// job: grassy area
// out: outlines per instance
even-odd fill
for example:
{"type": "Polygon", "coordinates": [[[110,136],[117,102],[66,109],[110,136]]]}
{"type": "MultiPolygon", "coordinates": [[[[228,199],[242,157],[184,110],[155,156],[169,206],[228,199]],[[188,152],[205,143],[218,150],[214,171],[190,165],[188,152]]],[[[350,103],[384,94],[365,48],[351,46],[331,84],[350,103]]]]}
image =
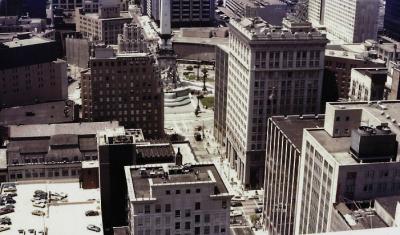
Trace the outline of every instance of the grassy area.
{"type": "Polygon", "coordinates": [[[184,75],[186,79],[192,81],[192,80],[196,80],[196,75],[192,74],[188,74],[184,75]]]}
{"type": "Polygon", "coordinates": [[[203,97],[205,98],[201,99],[201,102],[203,106],[207,106],[207,108],[213,108],[214,106],[214,98],[213,96],[209,96],[207,97],[203,97]]]}

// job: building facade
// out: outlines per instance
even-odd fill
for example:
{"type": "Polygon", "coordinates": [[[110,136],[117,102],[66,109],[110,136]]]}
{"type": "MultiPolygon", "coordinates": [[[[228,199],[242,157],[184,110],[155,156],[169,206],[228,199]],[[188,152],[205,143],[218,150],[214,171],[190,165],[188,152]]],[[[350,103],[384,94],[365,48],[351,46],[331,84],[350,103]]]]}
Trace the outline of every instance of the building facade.
{"type": "Polygon", "coordinates": [[[55,50],[56,46],[56,42],[36,37],[28,39],[10,41],[0,45],[0,100],[2,108],[16,106],[55,101],[66,100],[68,95],[67,92],[68,83],[67,78],[67,62],[56,58],[54,51],[50,51],[47,55],[41,55],[43,50],[55,50]]]}
{"type": "Polygon", "coordinates": [[[353,68],[362,68],[383,67],[385,66],[384,61],[380,62],[371,58],[363,56],[361,53],[356,53],[349,51],[337,50],[333,50],[327,49],[325,53],[325,72],[333,76],[330,78],[325,77],[324,79],[335,79],[331,82],[324,80],[324,82],[328,82],[335,85],[336,89],[333,91],[332,87],[329,87],[329,92],[334,92],[338,99],[348,99],[349,97],[351,77],[351,72],[353,68]]]}
{"type": "Polygon", "coordinates": [[[118,127],[118,122],[100,122],[98,123],[79,123],[57,124],[45,124],[12,126],[9,127],[9,135],[6,153],[7,161],[8,178],[12,181],[26,181],[52,179],[79,178],[82,167],[82,162],[97,160],[98,158],[96,139],[96,132],[103,129],[118,127]]]}
{"type": "Polygon", "coordinates": [[[303,136],[302,153],[300,163],[300,168],[295,225],[295,234],[305,234],[332,231],[333,211],[334,205],[341,202],[357,204],[380,197],[398,195],[400,188],[399,168],[398,141],[400,130],[396,120],[400,117],[397,113],[400,103],[396,101],[375,102],[328,103],[326,108],[324,128],[305,129],[303,136]]]}
{"type": "Polygon", "coordinates": [[[325,25],[328,32],[347,43],[359,43],[369,39],[377,39],[379,8],[379,0],[332,0],[328,1],[324,0],[309,0],[309,19],[314,25],[325,25]],[[342,12],[342,14],[338,14],[338,12],[342,12]]]}
{"type": "Polygon", "coordinates": [[[137,52],[141,53],[145,52],[149,52],[148,43],[145,39],[143,31],[143,28],[135,24],[124,24],[123,29],[123,33],[119,35],[118,36],[118,52],[121,53],[133,53],[137,52]]]}
{"type": "Polygon", "coordinates": [[[227,125],[227,154],[232,168],[236,170],[239,180],[247,187],[262,188],[264,177],[264,172],[267,122],[266,117],[273,115],[286,114],[319,113],[320,104],[325,46],[327,42],[326,38],[318,32],[293,32],[289,29],[283,31],[270,26],[258,18],[244,18],[240,21],[230,20],[230,42],[227,95],[226,127],[227,125]]]}
{"type": "Polygon", "coordinates": [[[229,49],[225,46],[215,46],[215,57],[216,55],[215,64],[215,89],[214,112],[214,136],[218,143],[225,146],[226,136],[226,115],[227,95],[228,73],[228,67],[229,49]]]}
{"type": "Polygon", "coordinates": [[[304,115],[300,116],[296,115],[290,116],[275,116],[268,119],[267,136],[267,144],[265,169],[264,192],[263,228],[270,234],[285,234],[289,235],[294,234],[294,224],[298,178],[300,160],[301,154],[302,136],[301,134],[304,128],[314,128],[323,125],[324,115],[304,115]]]}
{"type": "MultiPolygon", "coordinates": [[[[171,26],[174,27],[203,26],[211,26],[215,18],[215,1],[209,0],[173,0],[170,5],[171,5],[170,13],[171,19],[171,26]]],[[[147,15],[153,18],[156,22],[160,21],[162,1],[158,0],[143,0],[142,3],[142,13],[147,15]]]]}
{"type": "Polygon", "coordinates": [[[349,99],[353,101],[366,101],[379,100],[383,100],[385,96],[386,89],[385,85],[387,81],[387,75],[388,71],[387,68],[364,68],[362,69],[357,68],[353,69],[352,68],[350,88],[349,99]]]}
{"type": "Polygon", "coordinates": [[[385,32],[388,36],[392,37],[396,40],[400,40],[400,2],[395,0],[386,0],[386,6],[384,22],[384,26],[385,32]]]}
{"type": "Polygon", "coordinates": [[[94,41],[100,41],[106,44],[118,44],[118,35],[123,33],[123,29],[124,25],[130,23],[132,19],[128,12],[120,12],[119,5],[113,5],[111,6],[104,6],[99,7],[98,13],[86,13],[84,9],[80,8],[77,8],[75,13],[76,21],[76,30],[82,33],[84,37],[88,38],[94,41]]]}
{"type": "Polygon", "coordinates": [[[177,164],[161,164],[157,165],[148,165],[125,167],[125,171],[129,198],[129,225],[132,235],[157,234],[191,234],[195,235],[206,234],[229,234],[230,218],[230,202],[233,195],[228,190],[225,185],[228,184],[222,180],[219,173],[214,165],[210,164],[181,165],[177,164]]]}
{"type": "Polygon", "coordinates": [[[89,65],[90,69],[82,73],[82,88],[81,92],[82,102],[82,113],[84,121],[97,121],[118,120],[120,124],[128,128],[139,128],[143,130],[145,137],[161,137],[164,133],[164,102],[162,84],[158,67],[153,57],[145,53],[133,53],[115,54],[112,48],[95,48],[95,56],[90,59],[89,65]]]}

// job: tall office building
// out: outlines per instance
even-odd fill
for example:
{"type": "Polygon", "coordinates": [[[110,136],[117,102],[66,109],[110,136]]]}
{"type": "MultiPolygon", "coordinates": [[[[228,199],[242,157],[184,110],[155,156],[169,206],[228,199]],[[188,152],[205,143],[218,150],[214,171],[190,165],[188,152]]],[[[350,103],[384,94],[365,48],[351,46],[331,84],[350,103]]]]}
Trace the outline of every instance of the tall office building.
{"type": "Polygon", "coordinates": [[[124,167],[132,165],[136,163],[136,143],[144,140],[143,135],[140,130],[133,130],[133,133],[127,133],[124,128],[112,128],[101,131],[99,131],[97,137],[97,142],[99,157],[99,177],[101,197],[102,214],[103,226],[105,235],[113,235],[112,227],[127,226],[127,215],[126,213],[127,203],[126,199],[127,189],[125,180],[124,167]]]}
{"type": "Polygon", "coordinates": [[[357,205],[363,202],[380,197],[400,194],[400,158],[398,141],[400,137],[400,126],[397,121],[400,117],[397,112],[400,106],[400,101],[369,101],[371,102],[328,103],[326,108],[324,128],[305,129],[303,136],[302,153],[300,163],[300,168],[295,225],[295,234],[307,234],[331,231],[334,223],[333,208],[337,203],[346,202],[357,205]]]}
{"type": "Polygon", "coordinates": [[[309,19],[313,24],[326,26],[327,31],[338,38],[348,43],[359,43],[369,39],[377,39],[379,7],[379,0],[310,0],[308,5],[309,15],[308,13],[309,19]]]}
{"type": "Polygon", "coordinates": [[[386,0],[386,8],[384,22],[384,28],[387,35],[397,40],[400,40],[400,1],[396,0],[386,0]]]}
{"type": "Polygon", "coordinates": [[[227,153],[231,166],[235,169],[242,184],[248,187],[256,188],[262,187],[264,176],[265,153],[267,122],[266,117],[279,114],[319,113],[324,61],[324,52],[327,41],[324,35],[316,31],[312,31],[309,24],[288,21],[284,23],[284,30],[273,27],[258,18],[244,18],[240,20],[231,20],[229,27],[231,32],[229,42],[230,47],[228,75],[226,123],[227,137],[227,153]]]}
{"type": "Polygon", "coordinates": [[[96,47],[94,57],[90,58],[89,65],[90,69],[83,72],[81,84],[82,84],[82,115],[84,120],[89,121],[97,121],[118,120],[121,125],[130,128],[141,128],[146,137],[159,137],[163,135],[164,131],[164,111],[163,92],[159,69],[152,55],[145,53],[131,53],[115,54],[113,49],[109,47],[96,47]]]}
{"type": "Polygon", "coordinates": [[[294,232],[294,222],[295,214],[298,176],[301,153],[302,139],[302,133],[304,128],[315,128],[323,126],[324,115],[304,115],[300,116],[296,115],[288,116],[275,116],[268,119],[267,136],[267,151],[264,187],[265,191],[264,196],[264,202],[263,221],[264,229],[271,235],[279,234],[284,235],[292,235],[294,232]]]}

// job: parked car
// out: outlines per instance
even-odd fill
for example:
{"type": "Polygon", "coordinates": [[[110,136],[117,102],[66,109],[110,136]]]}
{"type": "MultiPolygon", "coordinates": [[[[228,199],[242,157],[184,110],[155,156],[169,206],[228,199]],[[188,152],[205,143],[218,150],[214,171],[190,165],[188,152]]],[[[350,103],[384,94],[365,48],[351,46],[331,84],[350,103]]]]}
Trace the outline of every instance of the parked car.
{"type": "Polygon", "coordinates": [[[45,208],[46,205],[43,203],[35,203],[37,202],[33,203],[33,206],[36,207],[41,208],[45,208]]]}
{"type": "Polygon", "coordinates": [[[95,216],[99,215],[99,212],[94,210],[89,210],[85,212],[85,215],[88,216],[95,216]]]}
{"type": "Polygon", "coordinates": [[[2,217],[4,218],[0,218],[0,224],[5,225],[11,225],[12,223],[11,224],[11,219],[8,217],[2,217]]]}
{"type": "Polygon", "coordinates": [[[6,227],[0,226],[0,232],[2,232],[10,229],[10,227],[6,227]]]}
{"type": "Polygon", "coordinates": [[[243,212],[241,211],[235,210],[230,212],[230,217],[236,217],[244,215],[243,214],[243,212]]]}
{"type": "Polygon", "coordinates": [[[32,215],[40,216],[44,216],[45,214],[46,213],[40,210],[34,210],[33,212],[32,210],[32,215]]]}
{"type": "Polygon", "coordinates": [[[14,209],[12,208],[3,208],[1,209],[0,210],[0,215],[2,215],[14,212],[14,209]]]}
{"type": "Polygon", "coordinates": [[[260,208],[255,208],[254,212],[255,210],[255,213],[262,213],[262,209],[263,211],[262,207],[258,207],[260,208]]]}
{"type": "Polygon", "coordinates": [[[235,196],[230,200],[233,201],[245,201],[245,197],[241,196],[235,196]]]}
{"type": "Polygon", "coordinates": [[[16,202],[17,201],[12,198],[7,198],[6,201],[7,204],[15,204],[16,202]]]}
{"type": "Polygon", "coordinates": [[[96,226],[91,224],[92,225],[88,225],[87,228],[87,229],[92,231],[99,232],[101,231],[100,227],[96,226]]]}
{"type": "Polygon", "coordinates": [[[242,203],[239,201],[233,201],[231,204],[232,207],[238,207],[242,206],[242,203]]]}

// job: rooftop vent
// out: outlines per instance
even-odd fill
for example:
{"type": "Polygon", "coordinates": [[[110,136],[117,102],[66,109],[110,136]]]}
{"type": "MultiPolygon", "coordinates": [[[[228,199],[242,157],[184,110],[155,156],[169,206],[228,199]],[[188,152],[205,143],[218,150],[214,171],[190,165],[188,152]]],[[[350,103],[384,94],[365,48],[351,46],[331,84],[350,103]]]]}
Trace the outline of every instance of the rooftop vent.
{"type": "Polygon", "coordinates": [[[366,126],[362,126],[357,129],[353,130],[351,134],[351,144],[350,151],[354,159],[359,162],[385,162],[395,160],[397,155],[398,142],[396,140],[396,136],[387,125],[382,125],[375,128],[366,126]]]}

